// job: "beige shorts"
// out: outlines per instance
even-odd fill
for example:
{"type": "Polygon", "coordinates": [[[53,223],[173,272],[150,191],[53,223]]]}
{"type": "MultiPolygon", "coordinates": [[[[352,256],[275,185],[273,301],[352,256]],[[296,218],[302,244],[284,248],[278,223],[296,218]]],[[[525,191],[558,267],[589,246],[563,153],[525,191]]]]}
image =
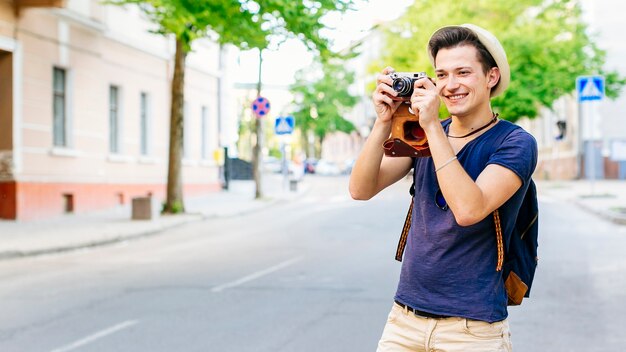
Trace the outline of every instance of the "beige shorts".
{"type": "Polygon", "coordinates": [[[509,325],[507,320],[491,323],[462,318],[428,318],[417,316],[394,303],[378,345],[377,352],[429,352],[433,351],[462,352],[512,352],[510,337],[509,325]]]}

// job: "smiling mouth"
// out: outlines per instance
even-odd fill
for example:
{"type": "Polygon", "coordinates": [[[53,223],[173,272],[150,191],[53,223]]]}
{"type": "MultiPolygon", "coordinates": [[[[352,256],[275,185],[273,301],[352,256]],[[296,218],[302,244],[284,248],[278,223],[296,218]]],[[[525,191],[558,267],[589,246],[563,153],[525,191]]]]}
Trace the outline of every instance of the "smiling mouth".
{"type": "Polygon", "coordinates": [[[456,95],[451,95],[447,96],[447,100],[448,99],[452,101],[457,101],[467,96],[467,94],[454,94],[456,95]]]}

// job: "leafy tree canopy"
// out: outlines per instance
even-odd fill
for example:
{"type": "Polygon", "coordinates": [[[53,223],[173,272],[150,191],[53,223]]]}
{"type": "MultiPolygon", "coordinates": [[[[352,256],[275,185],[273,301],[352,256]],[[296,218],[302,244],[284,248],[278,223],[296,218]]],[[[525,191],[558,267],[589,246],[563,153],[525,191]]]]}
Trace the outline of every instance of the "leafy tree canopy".
{"type": "Polygon", "coordinates": [[[186,0],[108,0],[107,3],[118,5],[135,4],[147,15],[150,21],[158,25],[157,33],[164,34],[172,34],[184,43],[185,49],[189,52],[191,42],[197,38],[211,36],[221,44],[230,43],[242,49],[259,48],[267,48],[270,36],[287,37],[296,37],[302,40],[309,49],[317,51],[324,57],[332,56],[329,47],[331,42],[319,33],[325,26],[320,19],[330,11],[347,11],[352,4],[352,0],[186,0]]]}
{"type": "Polygon", "coordinates": [[[318,63],[309,68],[301,70],[296,74],[296,82],[291,86],[291,91],[294,95],[296,109],[293,114],[296,120],[296,125],[305,137],[308,131],[313,131],[317,137],[323,140],[327,133],[338,131],[349,133],[355,129],[354,125],[343,117],[357,103],[357,97],[351,94],[349,88],[354,82],[354,73],[346,70],[342,63],[318,63]]]}
{"type": "Polygon", "coordinates": [[[587,30],[586,24],[582,21],[580,3],[575,0],[476,0],[471,2],[451,0],[416,0],[402,17],[385,27],[386,46],[380,60],[372,65],[372,71],[379,71],[386,66],[392,66],[398,71],[427,71],[431,76],[435,73],[428,59],[426,46],[430,35],[439,28],[451,24],[473,23],[489,30],[497,36],[506,50],[511,69],[511,83],[505,93],[492,100],[492,106],[504,118],[514,121],[522,117],[534,118],[542,106],[550,108],[555,100],[564,95],[574,93],[576,77],[581,75],[600,74],[605,76],[607,97],[616,98],[626,80],[616,72],[603,70],[606,52],[597,47],[587,30]]]}

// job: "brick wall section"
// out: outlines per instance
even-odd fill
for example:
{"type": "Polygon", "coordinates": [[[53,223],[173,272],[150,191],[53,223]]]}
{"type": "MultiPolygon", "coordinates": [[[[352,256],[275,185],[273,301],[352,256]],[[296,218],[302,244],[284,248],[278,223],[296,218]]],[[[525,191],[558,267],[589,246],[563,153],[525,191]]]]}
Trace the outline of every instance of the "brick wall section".
{"type": "MultiPolygon", "coordinates": [[[[55,217],[66,213],[66,204],[65,195],[71,195],[73,202],[73,213],[80,213],[109,209],[119,205],[130,204],[133,197],[152,195],[160,202],[164,201],[166,186],[161,184],[87,184],[65,183],[23,183],[7,182],[0,184],[0,219],[21,220],[30,220],[55,217]]],[[[221,190],[220,184],[188,184],[183,187],[186,197],[208,194],[221,190]]]]}

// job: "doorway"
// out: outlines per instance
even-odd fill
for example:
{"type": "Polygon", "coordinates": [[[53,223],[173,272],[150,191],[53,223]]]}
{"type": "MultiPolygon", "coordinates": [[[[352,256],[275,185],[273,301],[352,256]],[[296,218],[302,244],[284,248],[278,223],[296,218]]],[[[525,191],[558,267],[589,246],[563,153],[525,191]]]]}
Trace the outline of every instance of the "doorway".
{"type": "Polygon", "coordinates": [[[13,60],[11,52],[0,50],[0,152],[5,151],[12,151],[13,147],[13,60]]]}

